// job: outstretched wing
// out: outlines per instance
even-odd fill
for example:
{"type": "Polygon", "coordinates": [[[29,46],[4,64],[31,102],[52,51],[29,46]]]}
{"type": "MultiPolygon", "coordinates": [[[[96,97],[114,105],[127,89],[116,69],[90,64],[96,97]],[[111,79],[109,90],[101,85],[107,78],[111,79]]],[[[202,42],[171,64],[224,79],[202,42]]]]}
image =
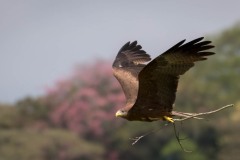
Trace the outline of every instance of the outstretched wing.
{"type": "Polygon", "coordinates": [[[144,50],[143,51],[141,45],[137,45],[137,41],[135,41],[131,43],[129,42],[127,43],[120,49],[112,66],[113,68],[113,73],[121,85],[122,87],[127,100],[127,106],[131,106],[135,103],[138,91],[138,75],[145,65],[144,63],[152,59],[150,57],[144,50]]]}
{"type": "Polygon", "coordinates": [[[192,67],[194,66],[194,62],[198,61],[207,60],[206,56],[214,54],[213,52],[208,52],[207,50],[212,48],[215,46],[209,45],[211,41],[202,41],[203,37],[196,39],[185,44],[183,44],[185,40],[181,41],[149,63],[139,74],[139,89],[138,96],[136,102],[130,111],[139,110],[149,109],[153,111],[157,111],[162,110],[169,112],[172,110],[172,107],[175,100],[179,76],[183,74],[192,67]]]}

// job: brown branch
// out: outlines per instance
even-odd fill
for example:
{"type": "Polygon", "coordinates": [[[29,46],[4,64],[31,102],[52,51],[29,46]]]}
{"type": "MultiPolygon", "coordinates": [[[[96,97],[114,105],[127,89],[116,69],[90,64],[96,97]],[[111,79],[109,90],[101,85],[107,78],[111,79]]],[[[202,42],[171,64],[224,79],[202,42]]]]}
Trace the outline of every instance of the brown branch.
{"type": "Polygon", "coordinates": [[[176,122],[181,122],[185,120],[201,116],[206,115],[212,114],[220,111],[227,108],[235,106],[233,105],[235,104],[230,104],[225,106],[224,106],[218,109],[212,111],[199,113],[192,113],[192,115],[190,116],[184,117],[186,118],[178,119],[172,119],[176,122]]]}
{"type": "Polygon", "coordinates": [[[180,139],[179,131],[178,133],[176,129],[175,123],[172,123],[173,125],[175,136],[179,145],[183,151],[188,153],[193,152],[184,148],[181,142],[181,140],[182,140],[184,139],[180,139]]]}
{"type": "Polygon", "coordinates": [[[164,127],[168,126],[169,123],[167,123],[165,124],[159,128],[155,130],[151,130],[151,131],[143,135],[132,138],[128,138],[133,141],[132,144],[133,145],[134,145],[140,140],[146,136],[154,133],[159,131],[160,130],[164,127]]]}
{"type": "MultiPolygon", "coordinates": [[[[179,119],[173,119],[175,123],[176,122],[181,122],[185,120],[193,118],[198,119],[204,119],[198,116],[200,116],[212,114],[220,111],[227,108],[235,106],[233,105],[235,104],[231,104],[224,106],[218,109],[212,111],[200,113],[191,113],[177,112],[180,113],[178,116],[182,116],[185,118],[179,119]]],[[[163,128],[163,127],[167,126],[169,126],[167,125],[171,123],[166,123],[165,125],[161,127],[157,130],[153,130],[143,135],[136,137],[132,138],[128,138],[133,141],[132,144],[133,145],[134,145],[140,140],[146,136],[150,134],[152,134],[156,132],[157,132],[163,128]]],[[[181,141],[182,140],[184,139],[180,139],[179,134],[180,133],[177,133],[175,124],[173,123],[174,130],[175,136],[181,148],[184,152],[192,152],[189,150],[187,150],[182,146],[181,141]]]]}
{"type": "Polygon", "coordinates": [[[130,138],[128,139],[133,140],[132,145],[134,145],[141,139],[147,135],[149,134],[146,134],[144,135],[132,138],[130,138]]]}

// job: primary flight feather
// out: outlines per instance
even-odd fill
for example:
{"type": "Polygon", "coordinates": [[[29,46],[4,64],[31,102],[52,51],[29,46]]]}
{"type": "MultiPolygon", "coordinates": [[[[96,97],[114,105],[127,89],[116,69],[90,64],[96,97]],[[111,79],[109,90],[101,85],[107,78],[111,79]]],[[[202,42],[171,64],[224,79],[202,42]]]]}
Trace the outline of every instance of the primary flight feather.
{"type": "Polygon", "coordinates": [[[128,120],[143,121],[168,120],[173,123],[172,116],[180,116],[185,117],[188,115],[182,112],[173,111],[173,105],[176,97],[176,93],[178,84],[179,76],[184,74],[189,69],[194,66],[194,62],[199,61],[206,60],[208,55],[212,55],[215,53],[207,51],[215,46],[210,45],[211,41],[203,41],[204,37],[201,37],[184,44],[185,40],[181,41],[154,59],[150,62],[151,58],[136,41],[127,43],[120,49],[112,66],[114,75],[121,85],[126,97],[126,106],[116,112],[116,116],[124,118],[128,120]],[[144,63],[149,62],[147,65],[144,63]]]}

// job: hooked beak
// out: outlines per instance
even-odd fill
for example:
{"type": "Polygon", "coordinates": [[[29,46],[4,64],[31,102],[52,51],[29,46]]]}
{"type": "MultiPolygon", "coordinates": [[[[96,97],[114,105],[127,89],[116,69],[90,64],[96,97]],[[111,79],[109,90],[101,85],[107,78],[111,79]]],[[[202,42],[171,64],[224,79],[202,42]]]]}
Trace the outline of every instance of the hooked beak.
{"type": "Polygon", "coordinates": [[[117,117],[121,117],[122,116],[122,112],[120,110],[116,112],[115,116],[117,117]]]}

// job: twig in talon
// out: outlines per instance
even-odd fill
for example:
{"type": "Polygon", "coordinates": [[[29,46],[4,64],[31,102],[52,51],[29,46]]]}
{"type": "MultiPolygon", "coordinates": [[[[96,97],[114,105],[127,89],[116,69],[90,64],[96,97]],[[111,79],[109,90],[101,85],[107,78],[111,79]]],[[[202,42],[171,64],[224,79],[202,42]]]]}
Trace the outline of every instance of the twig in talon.
{"type": "Polygon", "coordinates": [[[187,116],[183,114],[176,111],[173,112],[174,115],[184,117],[186,118],[178,119],[174,119],[175,123],[177,121],[183,122],[182,121],[196,117],[205,115],[209,115],[220,111],[227,108],[235,106],[233,105],[235,104],[231,104],[224,106],[218,109],[206,112],[199,113],[195,113],[191,115],[193,116],[187,116]]]}
{"type": "Polygon", "coordinates": [[[143,135],[138,137],[133,138],[129,138],[130,140],[134,140],[133,141],[132,145],[134,145],[141,139],[147,135],[143,135]]]}
{"type": "Polygon", "coordinates": [[[155,132],[157,130],[153,130],[143,135],[135,137],[136,138],[130,138],[128,139],[133,140],[132,146],[133,145],[134,145],[141,139],[150,134],[155,132]]]}
{"type": "Polygon", "coordinates": [[[153,130],[143,135],[135,137],[136,138],[130,138],[128,139],[133,140],[132,146],[133,145],[135,145],[138,141],[146,136],[155,132],[157,131],[155,130],[153,130]]]}
{"type": "Polygon", "coordinates": [[[175,122],[179,122],[178,121],[180,122],[186,119],[190,119],[191,118],[199,120],[206,120],[206,119],[201,117],[189,116],[190,117],[182,118],[173,118],[174,123],[175,122]]]}
{"type": "MultiPolygon", "coordinates": [[[[187,117],[193,116],[197,114],[198,113],[192,113],[184,112],[180,112],[174,111],[181,115],[178,116],[182,115],[181,116],[186,118],[187,117]]],[[[205,118],[199,117],[192,117],[195,119],[203,119],[205,118]]],[[[173,111],[173,113],[174,113],[174,112],[173,111]]]]}
{"type": "Polygon", "coordinates": [[[136,138],[129,138],[130,140],[134,140],[133,141],[132,145],[134,145],[141,139],[150,134],[152,134],[159,131],[160,130],[164,127],[165,127],[169,126],[167,125],[171,123],[165,123],[164,125],[159,128],[155,130],[153,130],[143,135],[135,137],[136,138]]]}
{"type": "Polygon", "coordinates": [[[179,140],[184,140],[188,139],[188,137],[180,138],[180,134],[178,134],[179,138],[179,140]]]}
{"type": "Polygon", "coordinates": [[[180,137],[179,132],[176,131],[176,127],[174,122],[173,125],[175,136],[178,142],[178,143],[183,151],[186,152],[191,153],[189,152],[193,152],[191,151],[186,149],[182,146],[181,142],[182,138],[181,140],[180,137]]]}

